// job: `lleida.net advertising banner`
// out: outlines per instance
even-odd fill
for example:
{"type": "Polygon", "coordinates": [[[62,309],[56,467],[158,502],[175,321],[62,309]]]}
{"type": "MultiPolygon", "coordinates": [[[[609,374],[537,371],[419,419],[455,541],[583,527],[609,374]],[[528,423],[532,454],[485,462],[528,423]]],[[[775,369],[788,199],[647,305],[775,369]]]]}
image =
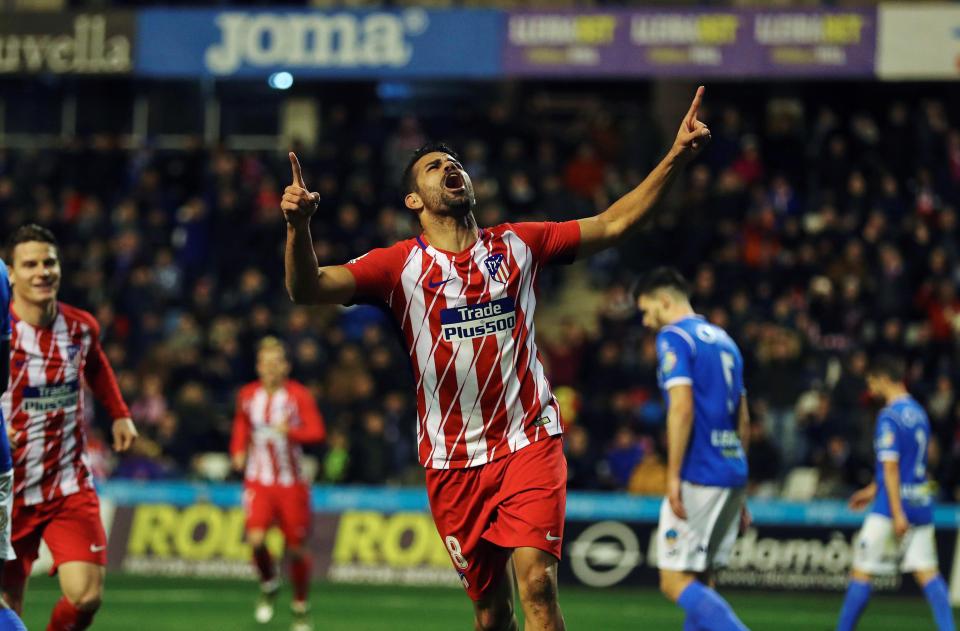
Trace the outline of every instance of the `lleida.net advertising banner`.
{"type": "Polygon", "coordinates": [[[872,77],[876,42],[876,8],[772,10],[744,9],[652,8],[648,9],[583,12],[518,11],[509,13],[504,52],[504,74],[516,76],[593,76],[788,77],[872,77]]]}

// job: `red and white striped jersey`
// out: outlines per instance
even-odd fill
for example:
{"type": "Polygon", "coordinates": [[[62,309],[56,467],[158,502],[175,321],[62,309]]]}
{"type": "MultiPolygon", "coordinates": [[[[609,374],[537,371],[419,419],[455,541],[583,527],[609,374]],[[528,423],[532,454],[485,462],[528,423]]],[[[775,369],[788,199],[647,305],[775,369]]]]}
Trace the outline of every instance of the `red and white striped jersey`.
{"type": "Polygon", "coordinates": [[[289,379],[281,388],[271,393],[264,389],[259,381],[246,384],[238,394],[230,451],[232,455],[247,452],[245,482],[267,485],[288,486],[303,482],[301,467],[302,451],[300,445],[321,442],[325,436],[325,428],[322,417],[310,392],[304,385],[289,379]],[[278,431],[285,424],[287,432],[278,431]]]}
{"type": "Polygon", "coordinates": [[[19,319],[12,309],[11,372],[8,390],[0,400],[4,416],[15,432],[17,445],[13,455],[15,471],[15,501],[33,505],[75,493],[83,488],[92,488],[83,422],[84,412],[84,385],[89,386],[113,419],[129,417],[130,413],[123,401],[113,372],[99,342],[100,328],[94,317],[85,311],[60,303],[53,323],[45,328],[35,327],[19,319]]]}
{"type": "Polygon", "coordinates": [[[535,343],[534,317],[538,275],[542,266],[553,261],[572,262],[580,243],[579,225],[572,221],[507,224],[481,230],[475,245],[460,253],[445,252],[428,244],[423,236],[373,251],[346,264],[356,279],[355,301],[375,300],[387,303],[399,326],[413,366],[417,392],[419,460],[426,468],[463,468],[481,465],[563,431],[558,404],[552,392],[535,343]]]}

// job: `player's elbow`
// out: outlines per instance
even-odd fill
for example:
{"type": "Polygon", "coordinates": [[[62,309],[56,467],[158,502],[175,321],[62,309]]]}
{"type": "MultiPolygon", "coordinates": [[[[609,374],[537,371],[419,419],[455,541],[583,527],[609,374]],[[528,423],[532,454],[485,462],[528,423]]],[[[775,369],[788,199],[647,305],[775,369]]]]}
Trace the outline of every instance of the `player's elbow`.
{"type": "Polygon", "coordinates": [[[288,283],[287,288],[287,292],[290,299],[295,305],[313,305],[320,304],[319,297],[315,295],[315,292],[309,292],[288,283]]]}
{"type": "Polygon", "coordinates": [[[611,214],[605,212],[598,216],[602,227],[603,239],[607,246],[613,246],[620,242],[627,234],[629,230],[629,225],[623,218],[616,216],[611,216],[611,214]]]}

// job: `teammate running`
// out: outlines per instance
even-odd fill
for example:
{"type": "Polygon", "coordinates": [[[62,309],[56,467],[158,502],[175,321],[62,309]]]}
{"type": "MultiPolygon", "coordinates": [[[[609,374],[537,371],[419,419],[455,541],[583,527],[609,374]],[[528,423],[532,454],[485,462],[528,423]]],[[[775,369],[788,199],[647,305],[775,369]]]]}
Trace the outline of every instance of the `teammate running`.
{"type": "MultiPolygon", "coordinates": [[[[5,560],[15,560],[11,539],[11,517],[13,502],[13,462],[2,410],[0,408],[0,579],[2,579],[5,560]]],[[[10,288],[7,267],[0,259],[0,396],[6,389],[9,381],[11,324],[10,319],[10,288]]],[[[4,601],[0,600],[0,631],[26,631],[25,627],[17,615],[4,601]]]]}
{"type": "Polygon", "coordinates": [[[294,182],[285,189],[281,206],[287,222],[286,284],[293,301],[310,304],[372,301],[387,304],[402,334],[414,371],[418,417],[417,435],[419,458],[426,471],[427,492],[435,523],[474,607],[477,630],[517,629],[511,572],[515,572],[528,631],[564,629],[556,581],[564,526],[566,465],[559,436],[563,431],[558,405],[546,378],[535,343],[534,324],[537,278],[543,266],[587,256],[622,242],[659,200],[684,163],[697,154],[710,137],[707,127],[696,118],[704,90],[700,87],[669,152],[641,184],[595,217],[561,223],[520,223],[481,228],[476,224],[474,186],[454,152],[443,144],[430,144],[415,152],[402,176],[405,207],[419,217],[422,235],[368,253],[342,266],[318,267],[309,226],[320,196],[307,190],[295,155],[290,154],[294,182]]]}
{"type": "Polygon", "coordinates": [[[260,577],[261,593],[255,611],[256,622],[269,623],[274,614],[274,602],[279,586],[275,564],[265,544],[266,531],[277,521],[285,537],[285,547],[290,559],[290,571],[294,594],[292,609],[294,620],[291,631],[310,631],[308,600],[311,560],[304,544],[310,528],[310,493],[301,471],[301,445],[321,442],[326,434],[323,420],[312,396],[305,386],[288,378],[290,367],[283,344],[276,338],[266,337],[259,345],[256,365],[259,380],[246,385],[239,391],[230,449],[234,469],[244,472],[244,506],[247,514],[246,531],[247,541],[252,547],[254,564],[260,577]]]}
{"type": "Polygon", "coordinates": [[[898,570],[912,573],[926,596],[939,631],[953,631],[955,627],[946,584],[939,571],[934,533],[932,500],[926,474],[930,427],[926,412],[910,395],[904,383],[905,370],[901,361],[888,357],[880,357],[868,368],[866,378],[870,394],[883,400],[886,404],[878,416],[874,440],[877,460],[875,481],[852,496],[849,503],[853,510],[862,510],[873,503],[857,539],[850,581],[837,627],[838,631],[852,631],[869,601],[872,575],[892,574],[898,570]]]}
{"type": "Polygon", "coordinates": [[[88,385],[111,416],[114,447],[119,453],[129,449],[138,435],[99,340],[99,326],[91,314],[57,301],[61,272],[57,242],[50,230],[29,224],[15,231],[9,243],[13,288],[10,387],[0,400],[14,450],[14,497],[12,542],[18,559],[7,566],[2,583],[5,600],[19,613],[29,574],[42,538],[51,550],[63,597],[54,605],[47,631],[83,630],[90,626],[102,599],[107,542],[85,453],[84,406],[83,385],[88,385]]]}
{"type": "Polygon", "coordinates": [[[708,631],[737,631],[746,629],[727,603],[712,587],[712,572],[727,563],[739,529],[745,528],[749,519],[745,504],[747,473],[746,450],[748,446],[749,416],[742,375],[742,356],[736,344],[725,331],[695,314],[690,304],[688,284],[676,269],[660,268],[650,273],[640,286],[637,297],[645,326],[657,329],[658,379],[667,404],[668,476],[667,496],[661,506],[657,539],[657,556],[662,592],[686,611],[685,629],[708,631]]]}

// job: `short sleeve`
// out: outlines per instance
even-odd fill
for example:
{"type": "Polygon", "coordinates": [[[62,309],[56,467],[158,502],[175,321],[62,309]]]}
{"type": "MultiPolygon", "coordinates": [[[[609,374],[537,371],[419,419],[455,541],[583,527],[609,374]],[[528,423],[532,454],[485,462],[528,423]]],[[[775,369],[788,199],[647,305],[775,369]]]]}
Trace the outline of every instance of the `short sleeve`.
{"type": "Polygon", "coordinates": [[[693,349],[690,342],[673,330],[664,330],[657,336],[657,350],[659,371],[663,388],[668,391],[672,386],[684,385],[692,385],[692,363],[693,349]]]}
{"type": "Polygon", "coordinates": [[[574,261],[580,245],[581,236],[579,223],[574,220],[563,222],[529,222],[514,224],[510,226],[531,249],[537,261],[541,264],[557,263],[562,264],[568,264],[574,261]]]}
{"type": "Polygon", "coordinates": [[[12,334],[11,327],[10,307],[11,289],[9,281],[8,272],[4,262],[0,259],[0,341],[6,341],[10,339],[12,334]]]}
{"type": "Polygon", "coordinates": [[[344,267],[350,271],[354,277],[356,286],[353,302],[362,302],[366,300],[373,300],[386,301],[395,285],[403,266],[404,260],[404,252],[408,251],[401,242],[387,248],[380,248],[372,250],[367,253],[348,262],[344,267]]]}
{"type": "Polygon", "coordinates": [[[897,438],[896,423],[889,416],[881,415],[878,421],[875,438],[875,449],[878,461],[884,461],[899,460],[900,456],[899,446],[897,438]]]}

